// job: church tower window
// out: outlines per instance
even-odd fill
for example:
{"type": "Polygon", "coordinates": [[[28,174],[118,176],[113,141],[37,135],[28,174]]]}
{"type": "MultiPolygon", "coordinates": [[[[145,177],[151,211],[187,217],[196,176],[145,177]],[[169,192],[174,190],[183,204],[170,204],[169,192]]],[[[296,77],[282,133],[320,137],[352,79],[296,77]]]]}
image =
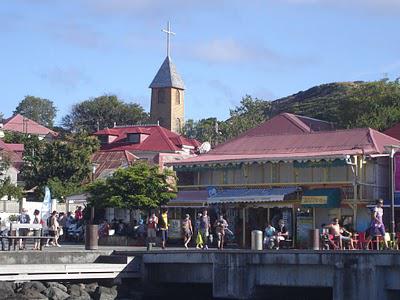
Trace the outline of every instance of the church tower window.
{"type": "Polygon", "coordinates": [[[167,102],[165,100],[166,96],[166,92],[164,88],[160,88],[158,91],[158,103],[163,103],[167,102]]]}
{"type": "Polygon", "coordinates": [[[180,93],[179,89],[176,89],[175,98],[176,96],[175,100],[175,104],[179,105],[181,104],[180,93]]]}

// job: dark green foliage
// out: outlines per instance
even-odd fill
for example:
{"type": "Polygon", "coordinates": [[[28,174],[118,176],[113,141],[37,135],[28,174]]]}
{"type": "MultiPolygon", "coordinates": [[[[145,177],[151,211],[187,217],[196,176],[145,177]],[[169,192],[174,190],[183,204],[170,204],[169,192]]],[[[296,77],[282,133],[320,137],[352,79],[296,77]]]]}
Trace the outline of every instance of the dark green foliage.
{"type": "Polygon", "coordinates": [[[253,99],[251,96],[247,95],[241,99],[240,105],[230,110],[230,118],[220,124],[220,130],[224,140],[230,139],[250,129],[255,127],[265,121],[268,117],[271,106],[269,102],[256,98],[253,99]]]}
{"type": "Polygon", "coordinates": [[[53,127],[55,117],[56,117],[57,110],[53,102],[47,99],[32,96],[28,95],[23,99],[15,109],[14,114],[20,114],[30,119],[35,121],[44,126],[51,128],[53,127]]]}
{"type": "Polygon", "coordinates": [[[52,142],[40,141],[39,147],[30,152],[29,150],[24,157],[25,163],[22,169],[22,176],[25,182],[26,188],[30,189],[37,186],[37,196],[41,197],[45,186],[48,185],[54,197],[60,199],[73,193],[81,191],[82,181],[87,179],[92,170],[91,155],[99,148],[98,140],[94,137],[88,136],[85,134],[68,135],[64,141],[58,140],[52,142]]]}
{"type": "Polygon", "coordinates": [[[249,129],[255,127],[264,121],[281,113],[286,112],[333,122],[337,128],[370,127],[382,131],[400,122],[400,80],[391,81],[384,79],[379,81],[369,82],[344,82],[323,84],[271,102],[260,100],[246,95],[242,100],[240,106],[230,111],[230,118],[225,121],[219,121],[214,118],[203,119],[199,121],[188,120],[182,132],[189,137],[198,139],[200,141],[209,141],[214,145],[237,136],[249,129]],[[215,124],[219,124],[217,133],[215,124]]]}
{"type": "Polygon", "coordinates": [[[115,95],[104,95],[99,97],[89,99],[73,106],[71,113],[65,116],[62,122],[64,127],[68,130],[74,132],[84,131],[92,133],[100,129],[109,128],[113,127],[115,122],[118,125],[133,125],[146,122],[148,118],[148,114],[144,112],[143,108],[139,104],[133,103],[126,103],[122,101],[115,95]]]}
{"type": "Polygon", "coordinates": [[[158,166],[150,165],[146,163],[140,162],[126,168],[120,168],[111,176],[106,179],[101,180],[97,180],[89,186],[88,190],[90,193],[89,204],[98,207],[115,207],[129,209],[138,209],[155,208],[165,204],[171,199],[176,197],[176,179],[171,171],[165,169],[161,172],[158,166]]]}
{"type": "Polygon", "coordinates": [[[351,128],[354,127],[371,127],[378,130],[384,130],[389,128],[400,121],[400,85],[399,81],[394,81],[382,80],[380,81],[364,83],[352,90],[349,96],[343,101],[339,103],[339,126],[351,128]]]}
{"type": "Polygon", "coordinates": [[[331,83],[313,87],[305,91],[301,91],[293,95],[279,99],[271,102],[272,108],[270,114],[271,117],[284,112],[292,113],[315,118],[336,123],[340,121],[339,103],[345,100],[351,94],[352,90],[361,84],[361,82],[351,82],[347,83],[331,83]]]}
{"type": "Polygon", "coordinates": [[[254,127],[266,120],[270,109],[270,103],[247,95],[241,99],[240,105],[230,110],[230,118],[225,121],[219,121],[215,118],[202,119],[198,121],[188,120],[184,126],[182,132],[185,136],[196,139],[202,142],[208,141],[213,145],[223,142],[244,132],[249,129],[254,127]]]}
{"type": "Polygon", "coordinates": [[[352,82],[324,84],[290,96],[276,100],[271,103],[272,107],[270,117],[283,112],[288,112],[329,121],[335,123],[338,128],[370,127],[379,130],[385,130],[400,121],[400,84],[398,80],[392,81],[383,78],[383,80],[371,82],[352,82]]]}

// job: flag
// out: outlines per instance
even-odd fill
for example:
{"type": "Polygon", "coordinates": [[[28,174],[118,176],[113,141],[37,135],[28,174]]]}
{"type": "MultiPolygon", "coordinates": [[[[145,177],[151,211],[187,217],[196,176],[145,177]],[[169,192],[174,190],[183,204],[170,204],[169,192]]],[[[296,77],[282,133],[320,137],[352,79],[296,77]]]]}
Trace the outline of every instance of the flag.
{"type": "Polygon", "coordinates": [[[50,190],[46,185],[45,190],[45,194],[41,209],[41,220],[47,220],[51,213],[51,195],[50,190]]]}

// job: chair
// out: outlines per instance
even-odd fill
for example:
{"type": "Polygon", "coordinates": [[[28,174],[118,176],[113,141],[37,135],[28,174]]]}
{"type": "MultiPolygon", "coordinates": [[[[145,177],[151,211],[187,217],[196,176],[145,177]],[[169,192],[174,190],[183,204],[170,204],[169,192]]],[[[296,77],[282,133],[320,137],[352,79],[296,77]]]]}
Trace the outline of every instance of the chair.
{"type": "Polygon", "coordinates": [[[375,236],[371,241],[372,245],[372,249],[374,249],[374,243],[376,246],[376,250],[380,250],[380,244],[383,240],[384,242],[384,237],[381,235],[375,235],[375,236]]]}
{"type": "Polygon", "coordinates": [[[366,237],[366,233],[364,232],[360,232],[358,235],[358,240],[356,244],[358,249],[362,250],[363,249],[369,249],[369,244],[370,244],[367,239],[366,237]],[[368,242],[368,245],[365,244],[367,244],[368,242]]]}

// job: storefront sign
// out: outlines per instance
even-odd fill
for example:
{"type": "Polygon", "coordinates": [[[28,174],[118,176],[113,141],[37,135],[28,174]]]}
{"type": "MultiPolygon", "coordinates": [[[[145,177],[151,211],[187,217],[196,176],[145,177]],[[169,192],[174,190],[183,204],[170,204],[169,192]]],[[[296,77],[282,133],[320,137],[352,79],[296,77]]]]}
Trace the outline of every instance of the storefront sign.
{"type": "Polygon", "coordinates": [[[169,221],[169,225],[168,232],[169,238],[174,239],[178,239],[182,238],[181,220],[177,219],[170,219],[169,221]]]}
{"type": "Polygon", "coordinates": [[[323,205],[327,204],[328,198],[328,196],[302,196],[301,203],[303,205],[323,205]]]}

